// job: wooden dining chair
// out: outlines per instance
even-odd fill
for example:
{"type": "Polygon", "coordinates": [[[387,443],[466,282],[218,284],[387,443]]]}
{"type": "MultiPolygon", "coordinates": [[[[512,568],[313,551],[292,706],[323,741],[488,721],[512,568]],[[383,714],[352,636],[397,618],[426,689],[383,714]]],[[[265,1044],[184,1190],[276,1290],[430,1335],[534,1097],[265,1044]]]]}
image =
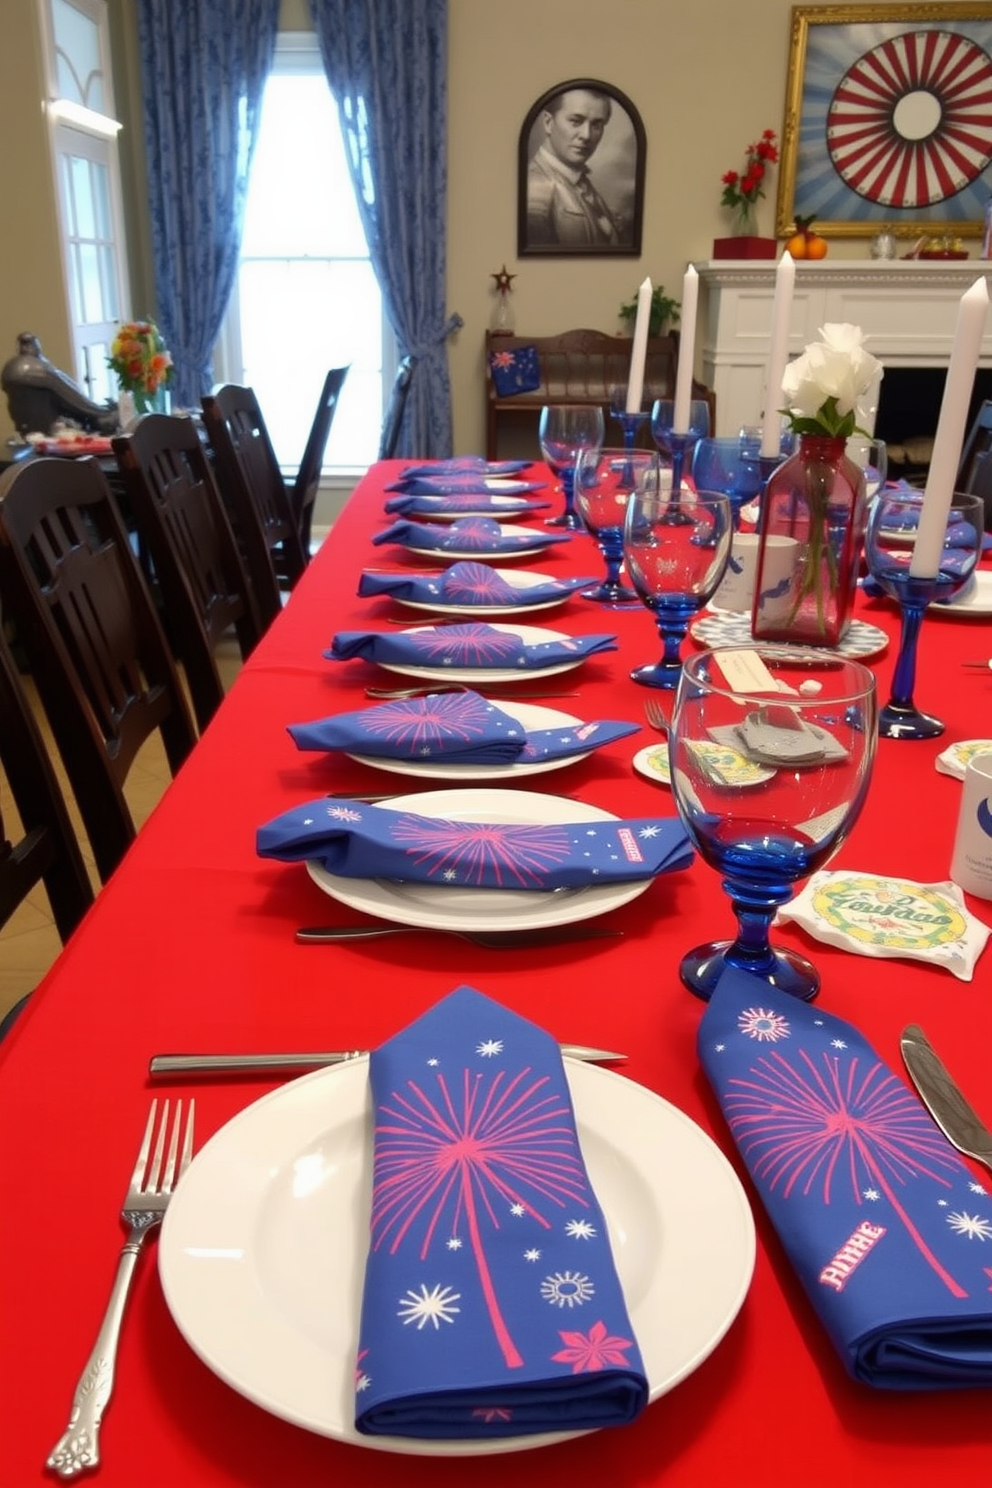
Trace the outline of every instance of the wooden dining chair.
{"type": "Polygon", "coordinates": [[[123,788],[141,745],[157,731],[161,735],[170,768],[175,774],[197,738],[172,655],[107,482],[95,460],[54,458],[32,460],[0,476],[0,583],[77,802],[101,880],[109,878],[137,832],[123,788]]]}
{"type": "Polygon", "coordinates": [[[166,625],[175,650],[183,665],[199,729],[204,729],[224,697],[224,688],[215,655],[222,638],[234,628],[242,658],[247,658],[263,633],[254,594],[205,450],[192,419],[153,414],[140,419],[132,434],[114,437],[113,446],[127,498],[159,586],[166,625]]]}
{"type": "MultiPolygon", "coordinates": [[[[93,891],[58,782],[0,619],[0,759],[20,825],[19,835],[9,836],[16,829],[0,815],[0,927],[6,924],[39,883],[45,888],[59,937],[65,944],[93,901],[93,891]]],[[[0,1040],[4,1037],[28,999],[25,995],[0,1018],[0,1040]]]]}
{"type": "Polygon", "coordinates": [[[348,365],[328,370],[296,478],[290,492],[290,506],[296,522],[305,561],[309,562],[311,552],[313,512],[318,491],[326,446],[343,385],[349,369],[348,365]]]}
{"type": "Polygon", "coordinates": [[[980,406],[965,439],[957,476],[956,489],[982,497],[985,508],[985,531],[992,531],[992,400],[985,400],[980,406]]]}
{"type": "Polygon", "coordinates": [[[291,590],[307,565],[288,492],[254,390],[235,384],[227,384],[201,399],[203,419],[214,454],[218,484],[246,561],[263,625],[268,625],[282,607],[281,584],[291,590]]]}
{"type": "Polygon", "coordinates": [[[378,455],[378,459],[389,459],[395,456],[402,424],[403,417],[417,359],[408,354],[401,359],[395,375],[382,427],[378,455]]]}

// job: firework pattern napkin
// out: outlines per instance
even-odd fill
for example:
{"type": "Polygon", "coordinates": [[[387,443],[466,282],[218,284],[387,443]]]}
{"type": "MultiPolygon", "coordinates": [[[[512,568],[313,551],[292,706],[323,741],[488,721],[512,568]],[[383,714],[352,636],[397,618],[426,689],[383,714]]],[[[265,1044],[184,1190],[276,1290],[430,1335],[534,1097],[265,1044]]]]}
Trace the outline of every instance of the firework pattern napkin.
{"type": "Polygon", "coordinates": [[[422,463],[405,467],[400,473],[400,480],[422,477],[428,478],[453,474],[462,474],[491,476],[515,475],[528,468],[533,462],[523,459],[488,461],[483,456],[462,456],[422,463]]]}
{"type": "Polygon", "coordinates": [[[616,636],[608,634],[592,634],[527,644],[515,633],[482,623],[468,621],[465,625],[448,625],[396,633],[369,631],[340,632],[333,637],[330,649],[322,654],[328,659],[340,661],[358,658],[385,664],[426,667],[514,670],[525,672],[580,661],[588,656],[617,649],[616,636]]]}
{"type": "Polygon", "coordinates": [[[374,545],[397,544],[416,550],[461,553],[511,554],[542,549],[549,545],[571,542],[572,533],[550,533],[537,530],[508,534],[493,517],[461,517],[445,527],[401,518],[371,538],[374,545]]]}
{"type": "Polygon", "coordinates": [[[307,723],[287,726],[291,737],[301,750],[344,751],[370,757],[426,763],[483,764],[534,764],[580,754],[638,731],[638,724],[602,720],[528,731],[524,725],[478,693],[465,692],[386,702],[370,708],[307,723]]]}
{"type": "Polygon", "coordinates": [[[690,865],[693,855],[684,829],[676,818],[664,818],[528,824],[457,821],[353,801],[320,797],[282,814],[257,830],[256,845],[259,856],[287,861],[317,860],[332,874],[348,877],[428,882],[442,887],[533,890],[638,881],[690,865]]]}
{"type": "Polygon", "coordinates": [[[853,1026],[735,969],[725,971],[700,1023],[699,1054],[753,1182],[814,1307],[853,1377],[867,1384],[896,1391],[992,1386],[992,1198],[973,1176],[907,1085],[893,1074],[853,1026]]]}
{"type": "Polygon", "coordinates": [[[464,560],[451,565],[441,573],[425,575],[363,573],[360,579],[358,593],[362,597],[384,594],[425,604],[491,607],[502,606],[514,608],[565,599],[574,591],[598,582],[597,577],[588,575],[565,579],[550,579],[545,582],[517,587],[487,564],[464,560]]]}
{"type": "Polygon", "coordinates": [[[585,1169],[560,1052],[550,1035],[470,987],[461,986],[370,1056],[374,1152],[370,1233],[356,1370],[356,1427],[363,1433],[446,1439],[478,1439],[619,1425],[634,1419],[647,1403],[647,1380],[611,1253],[606,1224],[585,1169]]]}
{"type": "Polygon", "coordinates": [[[505,516],[524,517],[549,507],[551,503],[545,500],[530,499],[507,492],[499,493],[480,491],[474,495],[468,488],[446,493],[438,489],[425,489],[433,483],[416,482],[403,493],[389,498],[385,503],[385,512],[419,516],[449,516],[454,513],[486,513],[500,512],[505,516]]]}

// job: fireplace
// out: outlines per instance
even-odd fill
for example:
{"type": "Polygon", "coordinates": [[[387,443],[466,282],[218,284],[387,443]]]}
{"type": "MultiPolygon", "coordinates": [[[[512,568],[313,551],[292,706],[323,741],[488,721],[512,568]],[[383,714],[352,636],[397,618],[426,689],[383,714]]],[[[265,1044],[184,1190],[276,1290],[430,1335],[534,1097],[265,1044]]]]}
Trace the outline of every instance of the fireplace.
{"type": "MultiPolygon", "coordinates": [[[[874,261],[865,259],[797,263],[789,347],[790,355],[798,355],[825,322],[850,322],[863,328],[870,350],[886,368],[878,398],[875,432],[899,450],[912,444],[912,452],[924,458],[906,464],[913,480],[926,470],[956,324],[958,301],[979,275],[992,276],[992,263],[986,260],[948,261],[874,261]]],[[[760,421],[765,400],[764,381],[774,288],[775,265],[713,260],[696,265],[702,289],[698,339],[702,380],[716,391],[717,433],[727,435],[760,421]]],[[[990,313],[972,405],[972,417],[983,397],[992,397],[992,317],[990,313]]],[[[897,477],[907,470],[893,468],[889,473],[897,477]]]]}

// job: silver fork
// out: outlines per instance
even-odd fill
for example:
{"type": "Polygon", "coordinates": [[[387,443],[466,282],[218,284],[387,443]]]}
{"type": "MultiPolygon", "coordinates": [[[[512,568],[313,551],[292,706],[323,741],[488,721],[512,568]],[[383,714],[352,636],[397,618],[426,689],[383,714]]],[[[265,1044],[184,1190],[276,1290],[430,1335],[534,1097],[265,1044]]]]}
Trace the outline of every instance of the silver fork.
{"type": "Polygon", "coordinates": [[[647,698],[644,707],[645,716],[650,726],[657,731],[667,736],[670,730],[669,722],[659,701],[654,698],[647,698]]]}
{"type": "Polygon", "coordinates": [[[46,1466],[65,1479],[99,1465],[99,1426],[113,1389],[117,1347],[130,1284],[145,1237],[160,1224],[175,1187],[191,1161],[193,1145],[194,1100],[189,1101],[184,1134],[180,1143],[185,1104],[179,1099],[168,1136],[170,1101],[164,1101],[161,1121],[155,1134],[158,1100],[154,1099],[122,1210],[121,1220],[130,1233],[121,1253],[111,1295],[95,1344],[75,1390],[68,1426],[47,1459],[46,1466]]]}

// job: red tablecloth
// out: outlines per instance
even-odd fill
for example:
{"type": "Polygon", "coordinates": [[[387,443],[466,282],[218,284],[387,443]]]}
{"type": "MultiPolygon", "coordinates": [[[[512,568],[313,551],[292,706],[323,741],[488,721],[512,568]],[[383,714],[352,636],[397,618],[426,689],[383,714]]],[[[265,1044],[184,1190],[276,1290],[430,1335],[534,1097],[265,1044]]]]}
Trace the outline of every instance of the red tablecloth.
{"type": "MultiPolygon", "coordinates": [[[[701,863],[657,882],[640,898],[609,916],[623,939],[507,954],[428,935],[334,947],[295,944],[296,925],[356,918],[320,893],[302,867],[259,861],[254,852],[255,827],[296,801],[331,790],[401,790],[406,782],[349,761],[297,753],[284,725],[364,704],[363,685],[386,675],[364,662],[328,663],[320,656],[335,630],[384,622],[396,606],[355,596],[360,566],[411,567],[416,561],[368,542],[382,519],[382,491],[397,465],[372,469],[203,739],[0,1052],[0,1351],[0,1481],[12,1488],[48,1481],[42,1463],[65,1422],[74,1384],[94,1339],[122,1238],[116,1215],[148,1105],[147,1059],[154,1051],[368,1047],[380,1041],[456,985],[466,981],[569,1038],[630,1052],[625,1073],[677,1104],[737,1160],[694,1050],[701,1005],[680,986],[676,966],[684,950],[733,923],[715,874],[701,863]]],[[[223,1384],[187,1347],[166,1309],[151,1253],[141,1266],[124,1331],[116,1391],[104,1422],[100,1481],[107,1488],[425,1484],[537,1484],[553,1469],[557,1481],[696,1488],[836,1485],[857,1480],[889,1485],[986,1482],[992,1461],[992,1411],[988,1392],[894,1395],[854,1384],[845,1375],[759,1210],[757,1271],[743,1310],[715,1354],[632,1426],[509,1458],[446,1460],[395,1456],[331,1442],[266,1414],[223,1384]]],[[[935,881],[947,878],[961,784],[935,771],[934,758],[952,740],[992,735],[992,674],[959,665],[991,653],[989,619],[927,618],[920,645],[917,700],[947,720],[943,739],[917,743],[881,740],[869,802],[835,865],[935,881]]],[[[921,962],[864,959],[811,942],[789,925],[777,938],[804,948],[823,972],[822,1006],[859,1024],[897,1071],[899,1031],[919,1021],[991,1124],[992,951],[986,951],[970,983],[921,962]]],[[[628,679],[629,667],[658,655],[658,638],[646,611],[606,611],[575,597],[543,623],[575,633],[616,629],[621,646],[555,681],[582,697],[551,704],[589,716],[641,718],[645,692],[628,679]]],[[[667,792],[631,771],[632,754],[658,737],[645,731],[555,775],[523,783],[631,816],[673,810],[667,792]]],[[[274,1081],[197,1082],[200,1142],[274,1081]]],[[[600,571],[597,551],[585,536],[530,563],[550,575],[600,571]]],[[[888,603],[863,601],[860,613],[896,637],[898,620],[888,603]]],[[[887,697],[896,647],[871,663],[887,697]]],[[[992,902],[969,898],[971,911],[992,925],[992,902]]]]}

